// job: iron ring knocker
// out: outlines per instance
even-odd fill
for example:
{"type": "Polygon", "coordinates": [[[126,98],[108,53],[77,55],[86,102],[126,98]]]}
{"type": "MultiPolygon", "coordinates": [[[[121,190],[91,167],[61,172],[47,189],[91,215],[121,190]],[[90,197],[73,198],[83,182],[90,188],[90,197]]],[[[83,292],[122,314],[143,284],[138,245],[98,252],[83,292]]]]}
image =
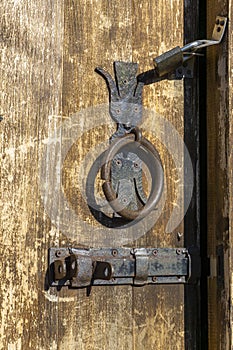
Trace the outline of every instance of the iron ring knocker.
{"type": "Polygon", "coordinates": [[[110,147],[107,152],[104,164],[101,169],[101,178],[105,181],[102,187],[105,197],[114,211],[121,216],[129,220],[141,219],[149,214],[155,207],[159,201],[163,190],[164,176],[162,164],[158,152],[150,142],[145,137],[139,137],[139,140],[134,140],[137,139],[137,133],[131,133],[115,140],[110,147]],[[129,145],[133,146],[133,150],[143,154],[141,158],[148,168],[151,176],[151,191],[145,204],[140,209],[134,210],[128,209],[126,206],[122,207],[122,203],[118,201],[117,195],[113,188],[111,180],[111,168],[112,160],[120,150],[129,145]]]}

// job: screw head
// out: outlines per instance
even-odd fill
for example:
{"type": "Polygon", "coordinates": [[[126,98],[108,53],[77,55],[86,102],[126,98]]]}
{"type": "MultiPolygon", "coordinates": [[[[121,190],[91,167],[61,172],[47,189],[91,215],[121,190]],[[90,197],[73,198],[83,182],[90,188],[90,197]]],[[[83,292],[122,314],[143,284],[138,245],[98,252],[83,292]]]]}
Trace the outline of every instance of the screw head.
{"type": "Polygon", "coordinates": [[[179,256],[182,252],[181,251],[181,250],[182,249],[177,249],[176,252],[179,256]]]}
{"type": "Polygon", "coordinates": [[[117,256],[118,254],[118,253],[117,249],[112,249],[112,254],[113,256],[117,256]]]}
{"type": "Polygon", "coordinates": [[[178,70],[179,75],[180,74],[182,74],[182,69],[180,67],[178,70]]]}
{"type": "Polygon", "coordinates": [[[126,204],[127,202],[127,198],[125,197],[122,198],[122,203],[126,204]]]}
{"type": "Polygon", "coordinates": [[[158,250],[156,249],[154,250],[153,250],[152,254],[155,256],[157,256],[158,252],[158,250]]]}
{"type": "Polygon", "coordinates": [[[56,250],[56,256],[59,257],[63,254],[62,253],[59,249],[57,252],[56,250]]]}
{"type": "Polygon", "coordinates": [[[115,161],[116,165],[120,168],[122,165],[122,161],[120,159],[116,159],[115,161]]]}

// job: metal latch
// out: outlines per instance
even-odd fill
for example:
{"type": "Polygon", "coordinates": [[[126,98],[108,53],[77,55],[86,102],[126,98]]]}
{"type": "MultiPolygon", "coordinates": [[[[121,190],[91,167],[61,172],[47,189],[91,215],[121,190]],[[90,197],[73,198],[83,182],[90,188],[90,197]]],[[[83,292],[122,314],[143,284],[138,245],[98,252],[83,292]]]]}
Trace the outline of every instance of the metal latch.
{"type": "Polygon", "coordinates": [[[195,56],[200,55],[197,51],[203,48],[214,45],[218,44],[221,42],[224,35],[227,23],[227,17],[217,16],[216,19],[211,39],[206,39],[196,40],[193,42],[187,44],[181,48],[178,46],[166,52],[159,56],[154,59],[154,64],[155,68],[151,70],[145,72],[138,75],[138,81],[143,83],[147,85],[153,83],[157,82],[164,79],[172,79],[193,78],[193,73],[194,61],[192,58],[195,56]]]}
{"type": "Polygon", "coordinates": [[[190,255],[187,249],[183,248],[116,248],[118,249],[104,248],[79,249],[73,248],[50,248],[49,253],[49,276],[50,286],[57,287],[67,286],[76,288],[79,287],[87,287],[93,285],[123,285],[127,284],[134,285],[157,284],[168,284],[187,283],[191,275],[191,260],[190,255]]]}

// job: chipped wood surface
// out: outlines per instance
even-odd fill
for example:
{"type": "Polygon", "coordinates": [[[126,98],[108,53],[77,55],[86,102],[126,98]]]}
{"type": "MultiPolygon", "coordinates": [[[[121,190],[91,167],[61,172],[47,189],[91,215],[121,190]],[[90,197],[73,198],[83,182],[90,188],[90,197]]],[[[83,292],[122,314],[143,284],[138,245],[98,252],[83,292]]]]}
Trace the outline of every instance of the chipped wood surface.
{"type": "MultiPolygon", "coordinates": [[[[100,143],[107,140],[115,126],[98,126],[98,114],[92,113],[94,127],[86,132],[76,141],[64,160],[64,168],[53,160],[61,157],[66,139],[64,124],[72,120],[72,115],[88,108],[108,103],[108,94],[105,83],[94,72],[95,66],[102,66],[111,71],[113,60],[125,60],[139,62],[139,72],[151,68],[153,57],[183,42],[183,0],[170,1],[158,0],[155,7],[154,1],[98,1],[78,0],[62,2],[10,1],[4,0],[1,7],[2,46],[1,78],[1,112],[4,120],[0,123],[1,133],[1,201],[1,236],[0,333],[0,349],[86,349],[162,349],[184,349],[185,334],[184,319],[184,286],[152,286],[133,288],[129,286],[113,287],[94,287],[88,297],[85,290],[48,289],[46,277],[48,247],[54,246],[81,245],[87,244],[95,246],[99,244],[99,224],[93,219],[81,197],[76,181],[82,159],[100,143]],[[75,214],[67,218],[61,201],[51,192],[49,175],[54,167],[60,175],[60,183],[75,214]],[[93,226],[90,238],[86,241],[82,225],[73,218],[77,217],[93,226]],[[46,211],[40,188],[44,188],[50,207],[46,211]],[[55,208],[59,211],[54,221],[47,213],[55,208]],[[56,141],[52,153],[46,153],[47,146],[56,141]],[[68,233],[69,226],[74,229],[73,234],[68,233]]],[[[150,132],[155,122],[151,119],[145,126],[145,135],[154,141],[160,153],[165,169],[168,193],[164,211],[153,229],[146,236],[128,244],[140,246],[182,246],[183,241],[177,242],[177,230],[183,231],[183,224],[171,233],[163,234],[176,201],[176,188],[177,176],[173,161],[166,149],[150,132]]],[[[182,137],[183,133],[183,83],[179,81],[166,81],[154,86],[146,87],[144,93],[144,105],[160,114],[173,124],[182,137]]],[[[85,129],[85,123],[91,122],[82,119],[73,126],[85,129]]]]}

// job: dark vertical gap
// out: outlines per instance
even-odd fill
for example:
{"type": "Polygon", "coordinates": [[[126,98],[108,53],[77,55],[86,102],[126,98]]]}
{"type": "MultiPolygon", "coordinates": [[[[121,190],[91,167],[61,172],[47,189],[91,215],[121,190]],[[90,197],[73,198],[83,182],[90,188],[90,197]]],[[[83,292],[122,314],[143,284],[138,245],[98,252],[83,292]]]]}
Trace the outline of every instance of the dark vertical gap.
{"type": "MultiPolygon", "coordinates": [[[[184,245],[194,252],[196,249],[197,257],[200,247],[199,202],[199,132],[199,103],[198,99],[199,77],[197,60],[195,59],[195,67],[193,79],[184,79],[184,141],[192,161],[193,169],[193,196],[187,212],[184,219],[184,245]]],[[[200,307],[200,283],[193,279],[198,262],[192,257],[192,280],[189,284],[185,285],[184,295],[185,311],[185,350],[201,349],[200,322],[201,322],[200,307]]],[[[184,44],[191,42],[199,38],[199,11],[198,0],[184,0],[184,44]]],[[[186,184],[191,180],[186,178],[186,167],[187,161],[184,157],[184,180],[186,184]]]]}
{"type": "MultiPolygon", "coordinates": [[[[201,298],[200,302],[201,304],[201,349],[208,349],[208,288],[207,281],[209,270],[207,256],[207,113],[207,107],[206,102],[207,98],[206,59],[206,51],[205,54],[199,61],[199,102],[199,145],[200,153],[199,151],[200,163],[200,248],[202,264],[201,265],[201,282],[200,286],[201,298]]],[[[200,1],[199,8],[199,28],[201,38],[206,38],[207,33],[206,22],[206,15],[207,11],[206,6],[206,1],[200,1]]]]}
{"type": "MultiPolygon", "coordinates": [[[[189,248],[193,254],[192,259],[192,274],[191,283],[185,286],[185,350],[203,349],[208,350],[208,326],[207,322],[208,318],[207,301],[207,275],[208,271],[206,261],[207,250],[206,209],[206,113],[206,67],[205,56],[196,59],[193,79],[185,79],[184,84],[184,140],[192,161],[194,176],[194,181],[193,196],[184,220],[185,246],[189,248]],[[201,273],[201,278],[196,278],[200,273],[200,254],[202,262],[201,273]]],[[[205,1],[197,0],[184,0],[184,43],[192,42],[197,39],[202,39],[206,38],[206,6],[205,1]]],[[[184,178],[186,182],[190,179],[184,178]]]]}

